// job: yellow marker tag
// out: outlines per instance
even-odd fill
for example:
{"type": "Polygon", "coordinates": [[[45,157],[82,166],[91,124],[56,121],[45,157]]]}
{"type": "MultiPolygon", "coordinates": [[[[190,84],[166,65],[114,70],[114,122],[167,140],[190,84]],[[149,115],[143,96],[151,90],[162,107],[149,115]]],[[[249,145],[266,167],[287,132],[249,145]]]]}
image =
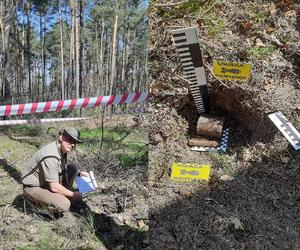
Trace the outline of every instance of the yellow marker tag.
{"type": "Polygon", "coordinates": [[[216,77],[217,78],[221,80],[238,80],[242,81],[249,80],[251,71],[251,64],[245,64],[237,62],[229,62],[214,60],[213,63],[213,72],[216,77]]]}
{"type": "Polygon", "coordinates": [[[210,165],[198,164],[177,163],[173,163],[172,168],[171,178],[172,180],[181,181],[203,180],[204,180],[208,181],[210,172],[210,165]]]}

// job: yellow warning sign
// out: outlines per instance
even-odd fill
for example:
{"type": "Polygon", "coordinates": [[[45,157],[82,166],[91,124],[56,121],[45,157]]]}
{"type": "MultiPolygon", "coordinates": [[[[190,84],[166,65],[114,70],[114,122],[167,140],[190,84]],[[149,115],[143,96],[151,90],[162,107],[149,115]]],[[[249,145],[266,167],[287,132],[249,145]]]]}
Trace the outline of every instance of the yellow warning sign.
{"type": "Polygon", "coordinates": [[[181,181],[203,180],[207,180],[209,179],[210,169],[210,165],[198,164],[177,163],[173,163],[172,168],[171,178],[172,180],[181,181]]]}
{"type": "Polygon", "coordinates": [[[245,64],[237,62],[231,62],[214,60],[213,63],[213,72],[216,77],[217,78],[221,80],[239,80],[243,81],[245,80],[249,80],[251,71],[251,64],[245,64]]]}

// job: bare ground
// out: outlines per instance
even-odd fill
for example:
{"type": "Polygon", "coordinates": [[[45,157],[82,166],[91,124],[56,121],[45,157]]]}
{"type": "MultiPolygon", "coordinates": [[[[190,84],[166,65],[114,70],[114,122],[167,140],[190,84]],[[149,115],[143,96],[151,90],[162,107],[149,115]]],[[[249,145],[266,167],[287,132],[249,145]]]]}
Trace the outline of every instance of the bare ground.
{"type": "Polygon", "coordinates": [[[267,117],[269,113],[281,110],[296,127],[300,129],[300,117],[298,108],[300,104],[299,53],[299,4],[289,1],[242,1],[189,1],[185,2],[175,1],[172,5],[163,1],[153,1],[150,10],[150,27],[151,32],[150,47],[150,65],[151,75],[150,90],[152,94],[151,107],[152,111],[149,133],[149,170],[150,241],[151,249],[298,249],[300,232],[299,221],[299,152],[295,151],[273,125],[267,117]],[[211,115],[226,116],[226,126],[231,127],[230,150],[224,155],[192,152],[187,145],[188,138],[193,135],[198,117],[187,83],[184,79],[169,29],[197,26],[208,80],[209,92],[213,109],[211,115]],[[171,166],[173,162],[194,163],[210,163],[213,171],[209,183],[175,183],[170,180],[171,166]],[[252,63],[252,76],[249,82],[218,81],[212,74],[212,63],[214,59],[252,63]],[[225,174],[234,178],[230,181],[220,180],[225,174]]]}
{"type": "MultiPolygon", "coordinates": [[[[0,209],[0,230],[1,234],[0,249],[139,249],[148,247],[148,209],[146,200],[148,196],[146,185],[147,164],[135,164],[127,168],[121,167],[117,158],[112,153],[113,149],[118,149],[117,145],[111,144],[115,147],[110,150],[104,148],[91,152],[89,148],[81,147],[68,158],[85,170],[93,170],[100,187],[97,192],[85,196],[85,200],[88,207],[86,211],[67,213],[64,217],[56,219],[48,212],[34,207],[28,202],[24,202],[22,195],[22,186],[20,180],[20,176],[33,153],[42,145],[54,140],[57,135],[58,130],[65,126],[75,126],[81,128],[94,128],[99,127],[99,120],[90,120],[83,123],[52,125],[48,126],[44,125],[39,127],[38,136],[22,136],[16,132],[12,133],[7,131],[1,135],[0,154],[0,194],[1,198],[0,209]]],[[[122,117],[118,114],[118,118],[106,117],[105,126],[123,126],[125,121],[131,129],[129,136],[131,140],[147,141],[146,131],[142,128],[144,123],[136,123],[136,116],[126,115],[122,117]],[[122,120],[122,124],[117,123],[122,120]]]]}

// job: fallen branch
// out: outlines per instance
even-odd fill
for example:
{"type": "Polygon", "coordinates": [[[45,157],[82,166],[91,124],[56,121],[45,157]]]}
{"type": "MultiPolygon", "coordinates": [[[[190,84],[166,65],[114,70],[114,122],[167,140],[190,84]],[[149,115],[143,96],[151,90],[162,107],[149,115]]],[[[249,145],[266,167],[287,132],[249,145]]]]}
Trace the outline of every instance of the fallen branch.
{"type": "Polygon", "coordinates": [[[222,81],[217,78],[213,72],[213,71],[209,64],[208,63],[204,63],[204,64],[206,67],[215,78],[224,86],[229,89],[230,89],[230,87],[222,81]]]}

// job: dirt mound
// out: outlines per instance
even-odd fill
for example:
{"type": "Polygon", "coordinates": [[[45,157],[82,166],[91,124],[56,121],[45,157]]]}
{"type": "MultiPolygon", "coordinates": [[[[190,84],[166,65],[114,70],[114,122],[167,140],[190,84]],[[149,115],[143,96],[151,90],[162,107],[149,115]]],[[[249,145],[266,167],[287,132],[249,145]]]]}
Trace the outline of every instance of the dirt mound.
{"type": "Polygon", "coordinates": [[[296,108],[300,106],[300,87],[298,51],[300,47],[298,25],[299,5],[285,1],[261,1],[257,2],[241,1],[190,1],[185,2],[176,1],[172,4],[153,1],[150,10],[151,29],[150,48],[150,90],[152,94],[151,107],[152,111],[149,133],[149,146],[150,222],[150,242],[153,249],[165,248],[196,249],[224,249],[271,248],[286,249],[299,247],[299,227],[295,220],[298,215],[297,203],[298,197],[292,190],[297,190],[299,158],[283,136],[278,131],[266,115],[279,110],[299,129],[300,117],[296,108]],[[188,82],[184,79],[178,56],[171,38],[170,29],[197,26],[207,78],[210,100],[212,108],[211,116],[222,116],[226,118],[225,126],[231,128],[229,152],[224,155],[192,152],[187,145],[188,139],[195,133],[196,123],[199,116],[188,87],[188,82]],[[208,184],[187,183],[175,183],[170,180],[171,166],[173,162],[211,164],[213,170],[208,184]],[[212,60],[237,61],[252,64],[252,78],[247,82],[220,81],[215,78],[212,72],[212,60]],[[220,181],[225,176],[229,176],[229,181],[220,181]]]}
{"type": "Polygon", "coordinates": [[[152,203],[154,204],[162,200],[170,200],[163,208],[155,206],[150,213],[150,241],[152,249],[158,249],[162,246],[168,246],[168,249],[257,249],[296,249],[300,247],[299,236],[299,211],[298,207],[299,199],[299,159],[288,167],[281,164],[267,164],[254,163],[246,169],[235,174],[233,181],[219,181],[212,184],[206,189],[200,188],[189,191],[182,191],[169,195],[173,192],[169,189],[155,189],[156,196],[152,203]]]}
{"type": "Polygon", "coordinates": [[[183,77],[178,56],[171,38],[170,30],[174,28],[196,26],[200,35],[200,45],[203,51],[203,58],[207,74],[209,92],[212,109],[211,115],[221,115],[227,118],[227,126],[231,126],[233,143],[232,150],[238,140],[237,147],[251,145],[260,142],[271,144],[278,132],[267,116],[270,113],[281,110],[293,124],[299,125],[299,114],[296,108],[300,105],[299,76],[297,54],[300,47],[300,36],[296,29],[297,12],[298,5],[284,4],[278,2],[277,4],[261,1],[261,6],[250,2],[238,3],[230,0],[225,3],[215,3],[205,2],[199,6],[191,0],[185,7],[179,2],[175,4],[176,8],[171,10],[172,13],[167,14],[172,5],[153,3],[151,10],[151,44],[150,48],[151,68],[151,78],[150,89],[153,93],[152,104],[153,115],[151,119],[150,140],[153,145],[171,140],[172,129],[188,137],[194,134],[198,115],[192,97],[188,92],[188,83],[183,77]],[[252,74],[250,82],[219,81],[212,74],[212,61],[216,59],[252,63],[252,74]],[[207,18],[215,15],[216,19],[214,26],[207,18]],[[185,124],[185,127],[177,127],[169,129],[170,125],[185,124]],[[161,107],[170,108],[169,114],[161,111],[161,107]],[[196,11],[188,14],[187,9],[196,11]],[[204,16],[198,15],[204,12],[204,16]]]}

